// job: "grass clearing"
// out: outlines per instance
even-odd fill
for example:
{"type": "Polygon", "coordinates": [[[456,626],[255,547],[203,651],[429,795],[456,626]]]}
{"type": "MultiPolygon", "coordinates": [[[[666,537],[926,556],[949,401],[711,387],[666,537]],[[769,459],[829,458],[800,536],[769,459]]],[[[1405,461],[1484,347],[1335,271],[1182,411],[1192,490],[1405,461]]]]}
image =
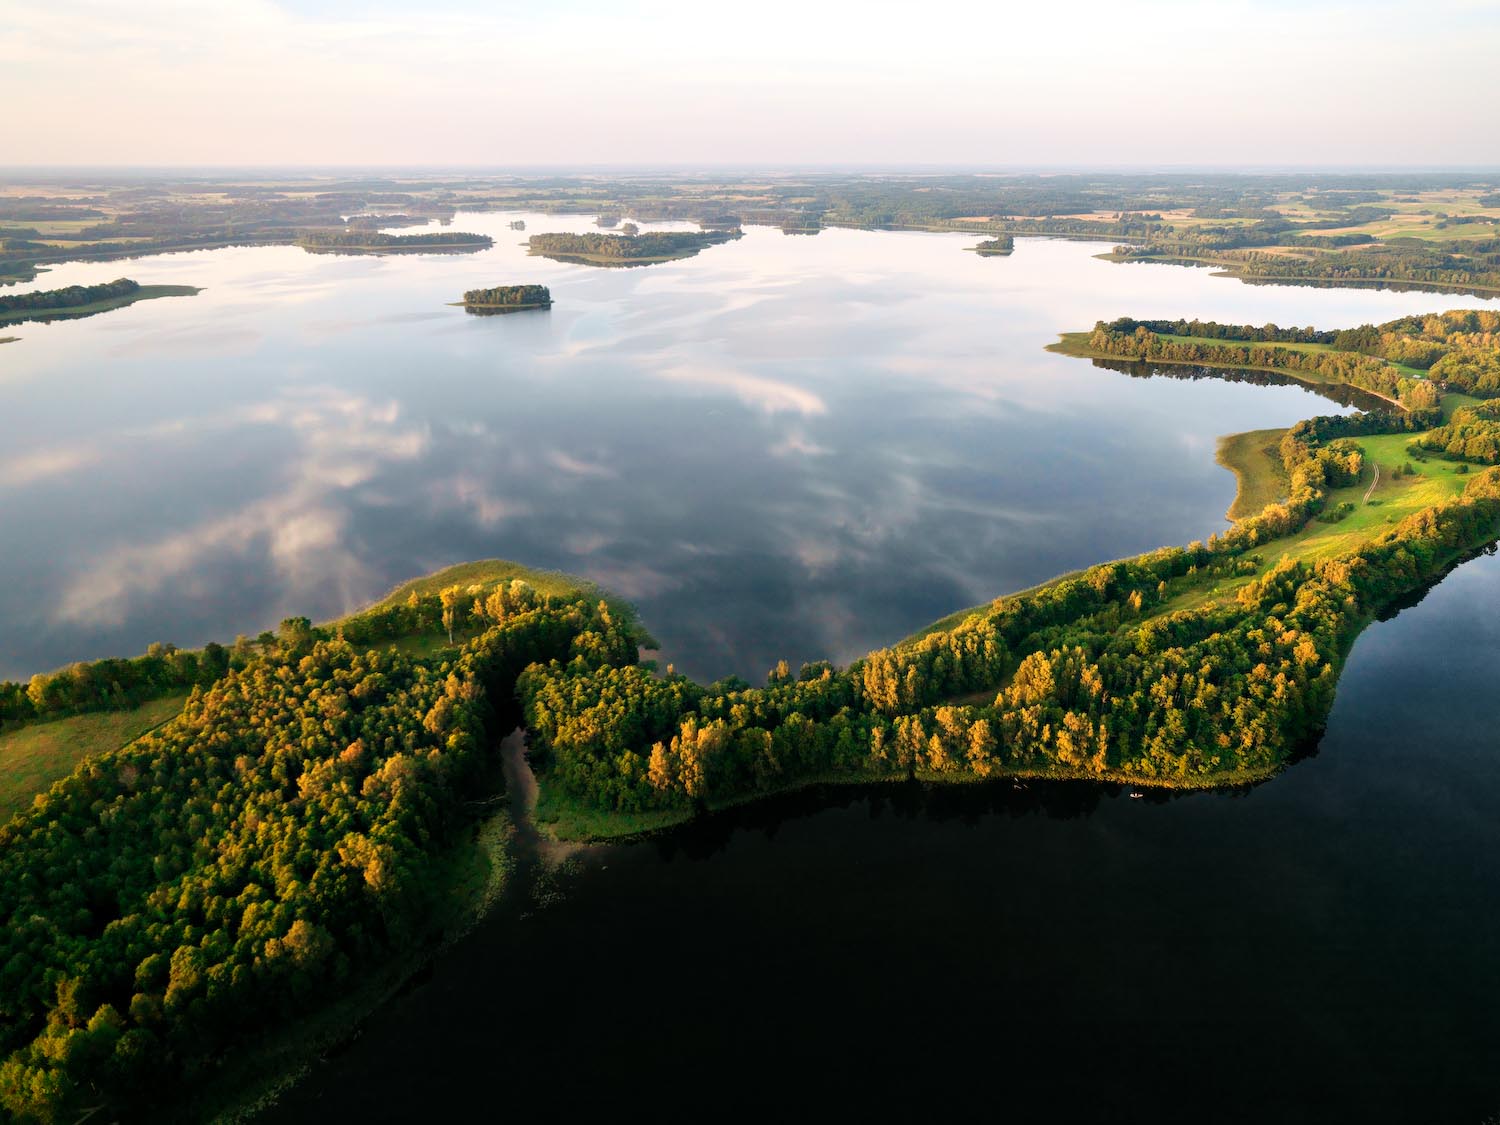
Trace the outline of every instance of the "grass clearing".
{"type": "Polygon", "coordinates": [[[1280,442],[1288,430],[1281,428],[1250,431],[1219,438],[1216,453],[1216,461],[1235,475],[1238,486],[1236,496],[1226,513],[1226,518],[1234,521],[1257,514],[1269,504],[1283,500],[1290,492],[1290,482],[1283,466],[1279,450],[1280,442]]]}
{"type": "MultiPolygon", "coordinates": [[[[1266,543],[1255,551],[1264,558],[1257,575],[1287,558],[1311,563],[1351,553],[1415,513],[1461,495],[1473,476],[1459,472],[1459,463],[1431,458],[1423,463],[1408,456],[1407,447],[1419,434],[1393,434],[1350,439],[1363,449],[1367,461],[1360,479],[1353,485],[1330,492],[1324,511],[1333,512],[1346,503],[1352,507],[1347,515],[1331,524],[1315,518],[1298,533],[1266,543]],[[1411,464],[1414,474],[1397,476],[1396,469],[1411,464]],[[1375,486],[1367,504],[1365,500],[1373,482],[1375,486]],[[1374,474],[1379,466],[1378,483],[1374,474]]],[[[1197,608],[1230,598],[1256,575],[1210,579],[1192,584],[1152,610],[1150,615],[1197,608]]]]}
{"type": "Polygon", "coordinates": [[[29,807],[34,797],[71,772],[84,759],[126,745],[180,713],[188,696],[179,693],[127,710],[85,714],[31,724],[0,734],[0,822],[29,807]]]}
{"type": "Polygon", "coordinates": [[[540,832],[554,840],[566,842],[589,842],[640,836],[680,824],[692,818],[692,810],[677,809],[632,813],[602,811],[580,802],[563,792],[543,774],[539,779],[538,798],[532,819],[540,832]]]}
{"type": "Polygon", "coordinates": [[[367,608],[376,609],[404,603],[414,593],[420,597],[432,596],[451,586],[458,585],[466,588],[473,585],[490,586],[520,578],[543,595],[564,596],[578,592],[598,592],[598,587],[590,581],[559,571],[531,568],[505,559],[488,559],[461,563],[400,584],[384,597],[367,608]]]}

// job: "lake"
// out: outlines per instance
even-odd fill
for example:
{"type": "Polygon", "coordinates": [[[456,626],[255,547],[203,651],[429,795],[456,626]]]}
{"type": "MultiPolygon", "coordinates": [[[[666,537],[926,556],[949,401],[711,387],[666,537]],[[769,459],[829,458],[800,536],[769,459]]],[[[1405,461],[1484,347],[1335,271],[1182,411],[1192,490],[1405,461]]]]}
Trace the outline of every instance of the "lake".
{"type": "MultiPolygon", "coordinates": [[[[1093,562],[1202,537],[1222,527],[1235,483],[1212,459],[1216,436],[1339,409],[1301,388],[1132,379],[1041,350],[1059,333],[1125,314],[1344,326],[1473,302],[1450,296],[1247,285],[1181,267],[1098,262],[1099,244],[1022,239],[1010,258],[967,254],[973,236],[831,230],[810,238],[762,228],[686,261],[633,269],[574,267],[527,256],[507,214],[459,215],[451,229],[492,233],[496,247],[473,255],[340,257],[285,247],[227,249],[52,268],[32,288],[114,279],[206,286],[197,297],[157,299],[83,321],[19,326],[20,343],[0,345],[0,638],[0,678],[20,678],[79,659],[136,653],[155,640],[190,646],[270,629],[290,614],[325,620],[361,606],[406,578],[463,560],[496,556],[584,575],[634,601],[677,669],[708,681],[733,672],[757,682],[777,660],[853,659],[955,610],[1093,562]],[[526,281],[550,285],[557,304],[549,311],[480,318],[448,305],[468,288],[526,281]]],[[[594,229],[591,217],[526,215],[528,231],[594,229]]]]}
{"type": "MultiPolygon", "coordinates": [[[[1477,303],[1474,298],[1358,290],[1252,287],[1181,267],[1100,263],[1096,244],[1022,240],[1008,259],[965,254],[966,236],[829,231],[810,239],[762,229],[685,262],[620,271],[527,259],[505,215],[459,216],[452,229],[494,233],[493,251],[457,257],[335,258],[288,248],[235,249],[53,269],[41,287],[117,277],[208,289],[67,325],[24,325],[0,352],[1,675],[20,676],[73,659],[256,632],[290,613],[332,617],[414,574],[468,558],[501,556],[587,575],[631,598],[680,670],[757,679],[775,659],[852,658],[958,608],[1086,564],[1221,529],[1234,480],[1212,461],[1215,436],[1341,409],[1297,387],[1130,377],[1041,351],[1056,334],[1124,314],[1340,326],[1477,303]],[[553,287],[552,311],[477,319],[445,305],[473,286],[536,281],[553,287]]],[[[607,1109],[684,1116],[772,1106],[784,1117],[827,1105],[946,1116],[961,1103],[1026,1118],[1478,1122],[1500,1110],[1500,691],[1500,559],[1479,556],[1356,642],[1317,753],[1246,792],[1157,798],[1087,784],[819,790],[721,815],[646,843],[593,849],[492,915],[283,1102],[273,1120],[448,1118],[530,1107],[543,1118],[607,1109]]],[[[591,218],[525,215],[529,231],[593,229],[591,218]]]]}

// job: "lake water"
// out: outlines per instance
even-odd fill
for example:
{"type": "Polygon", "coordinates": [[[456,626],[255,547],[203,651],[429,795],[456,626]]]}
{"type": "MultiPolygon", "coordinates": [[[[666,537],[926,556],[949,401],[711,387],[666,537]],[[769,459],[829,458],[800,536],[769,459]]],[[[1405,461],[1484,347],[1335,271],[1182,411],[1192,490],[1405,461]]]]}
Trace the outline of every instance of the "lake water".
{"type": "MultiPolygon", "coordinates": [[[[1338,326],[1475,303],[1474,299],[1358,290],[1251,287],[1178,267],[1107,265],[1089,244],[1022,240],[1012,258],[978,259],[965,236],[831,232],[805,239],[763,229],[683,263],[611,272],[527,259],[503,216],[460,216],[453,228],[495,233],[495,250],[463,258],[328,258],[276,247],[56,268],[42,285],[130,277],[211,288],[69,325],[25,326],[0,352],[1,674],[22,675],[69,659],[257,631],[291,612],[333,616],[417,572],[492,554],[585,574],[632,597],[678,667],[700,676],[757,675],[775,659],[851,658],[956,608],[1093,561],[1203,536],[1220,527],[1234,481],[1211,460],[1215,436],[1339,409],[1299,388],[1129,377],[1041,351],[1057,332],[1125,314],[1338,326]],[[552,312],[476,319],[443,304],[477,284],[547,282],[558,302],[552,312]]],[[[1479,557],[1356,643],[1318,753],[1249,792],[1141,800],[1088,784],[819,791],[717,817],[656,841],[591,850],[525,902],[508,902],[286,1099],[272,1118],[406,1120],[496,1115],[713,1115],[767,1105],[786,1117],[829,1105],[948,1116],[962,1103],[1019,1119],[1477,1122],[1500,1110],[1500,691],[1500,559],[1479,557]]],[[[530,231],[592,228],[590,219],[526,216],[530,231]]]]}
{"type": "MultiPolygon", "coordinates": [[[[452,228],[494,234],[494,249],[466,256],[333,257],[286,247],[229,249],[52,268],[33,288],[114,279],[205,285],[198,297],[157,299],[83,321],[22,325],[0,355],[0,677],[23,677],[73,660],[138,652],[157,639],[187,646],[259,632],[296,613],[322,620],[359,607],[405,578],[462,560],[495,556],[582,574],[633,600],[679,670],[707,680],[734,672],[756,681],[778,660],[852,659],[953,611],[1082,565],[1205,536],[1220,527],[1235,484],[1212,460],[1216,436],[1339,409],[1300,388],[1131,379],[1041,350],[1059,333],[1123,314],[1340,326],[1470,303],[1462,298],[1352,290],[1252,287],[1182,267],[1098,262],[1099,244],[1024,239],[1007,259],[966,254],[972,236],[828,231],[810,238],[762,228],[684,262],[609,271],[527,257],[507,214],[459,215],[452,228]],[[447,304],[474,286],[535,281],[552,286],[551,311],[477,318],[447,304]]],[[[594,229],[591,217],[524,215],[529,231],[594,229]]]]}

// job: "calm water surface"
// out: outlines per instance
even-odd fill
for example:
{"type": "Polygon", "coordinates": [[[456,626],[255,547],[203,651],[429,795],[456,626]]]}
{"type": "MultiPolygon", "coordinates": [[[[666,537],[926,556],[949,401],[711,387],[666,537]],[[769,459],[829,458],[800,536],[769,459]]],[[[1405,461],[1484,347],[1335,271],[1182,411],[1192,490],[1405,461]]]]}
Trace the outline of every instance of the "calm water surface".
{"type": "MultiPolygon", "coordinates": [[[[272,627],[289,613],[326,619],[373,599],[402,579],[465,559],[498,556],[583,574],[635,600],[678,669],[708,679],[734,672],[756,680],[779,658],[849,660],[952,611],[1081,565],[1204,536],[1220,527],[1235,485],[1211,457],[1216,435],[1339,409],[1299,388],[1134,380],[1042,351],[1058,332],[1124,314],[1340,326],[1465,303],[1459,298],[1349,290],[1250,287],[1182,267],[1101,263],[1094,244],[1023,239],[1009,259],[966,254],[970,236],[836,231],[796,238],[762,227],[686,262],[612,271],[527,258],[507,215],[459,215],[452,228],[493,233],[495,249],[466,256],[335,257],[282,247],[230,249],[52,268],[34,288],[116,278],[207,286],[198,297],[154,300],[85,321],[22,326],[0,352],[0,677],[20,677],[81,658],[137,652],[156,639],[188,646],[272,627]],[[546,282],[558,302],[550,312],[479,318],[446,304],[477,284],[546,282]]],[[[525,215],[529,231],[592,229],[591,218],[525,215]]]]}
{"type": "MultiPolygon", "coordinates": [[[[289,248],[228,250],[52,270],[42,286],[125,276],[210,288],[71,325],[25,326],[0,352],[0,674],[12,676],[165,638],[187,644],[355,607],[407,575],[495,554],[585,574],[632,597],[678,666],[702,677],[757,674],[777,658],[853,657],[951,610],[1082,564],[1205,535],[1220,526],[1234,483],[1211,459],[1215,435],[1341,409],[1298,388],[1132,378],[1042,352],[1056,332],[1124,314],[1337,326],[1474,303],[1472,299],[1353,290],[1249,287],[1172,266],[1110,266],[1079,242],[1022,241],[1007,260],[963,254],[963,236],[838,232],[793,239],[765,229],[681,264],[609,272],[524,258],[504,216],[460,216],[454,228],[494,232],[496,249],[465,258],[317,258],[289,248]],[[444,305],[468,287],[525,280],[553,286],[552,312],[480,319],[444,305]]],[[[489,919],[272,1114],[288,1121],[453,1119],[519,1111],[553,1120],[605,1108],[680,1117],[769,1104],[788,1117],[824,1104],[941,1116],[963,1102],[1024,1120],[1479,1121],[1500,1110],[1500,691],[1500,562],[1480,557],[1357,642],[1318,754],[1251,792],[1157,800],[1086,785],[818,792],[720,817],[652,843],[594,850],[489,919]]],[[[530,230],[591,229],[590,219],[526,216],[530,230]]]]}

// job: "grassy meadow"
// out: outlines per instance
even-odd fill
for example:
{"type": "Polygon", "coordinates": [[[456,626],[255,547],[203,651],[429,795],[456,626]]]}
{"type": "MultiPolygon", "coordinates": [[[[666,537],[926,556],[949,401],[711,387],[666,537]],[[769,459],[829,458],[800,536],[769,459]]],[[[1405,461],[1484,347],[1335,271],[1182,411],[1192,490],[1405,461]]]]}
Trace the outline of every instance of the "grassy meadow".
{"type": "Polygon", "coordinates": [[[180,713],[187,695],[178,694],[145,703],[133,709],[79,715],[26,725],[0,734],[0,822],[29,807],[33,798],[55,781],[68,775],[80,761],[99,753],[120,748],[180,713]]]}

